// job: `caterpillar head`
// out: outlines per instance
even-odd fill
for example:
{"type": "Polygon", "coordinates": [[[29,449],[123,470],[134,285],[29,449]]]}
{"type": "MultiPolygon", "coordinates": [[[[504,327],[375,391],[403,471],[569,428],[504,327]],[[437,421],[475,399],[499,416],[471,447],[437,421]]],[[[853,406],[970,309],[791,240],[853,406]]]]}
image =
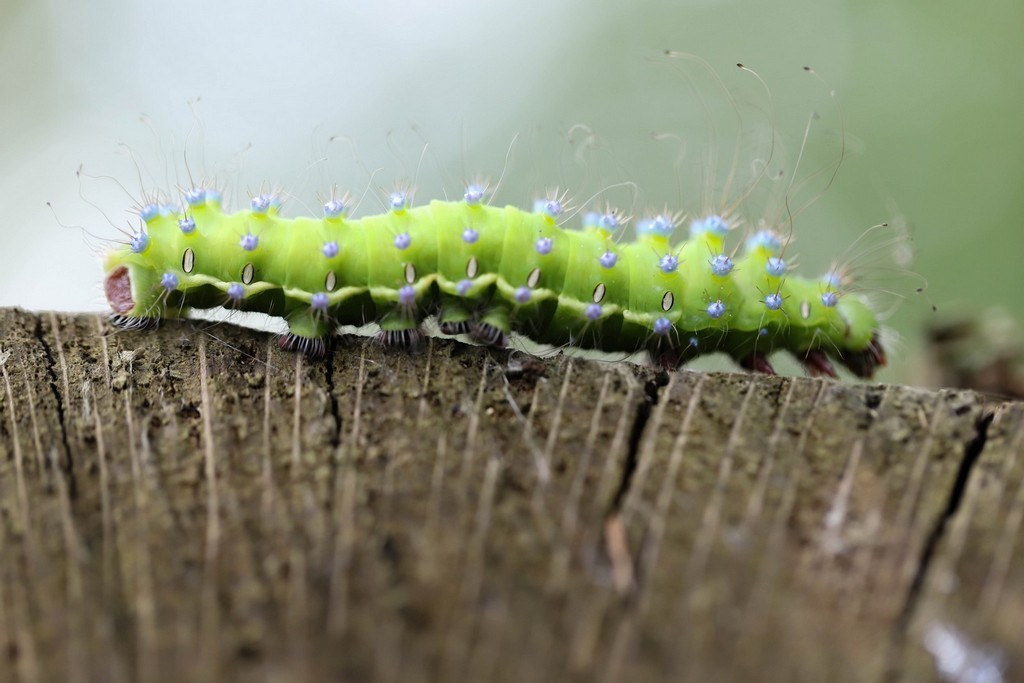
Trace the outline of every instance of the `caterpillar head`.
{"type": "Polygon", "coordinates": [[[120,265],[108,273],[104,281],[104,288],[107,299],[114,314],[125,316],[130,315],[135,307],[135,300],[132,292],[130,272],[126,266],[120,265]]]}
{"type": "Polygon", "coordinates": [[[153,321],[172,315],[165,306],[167,294],[178,286],[178,277],[172,273],[159,273],[131,258],[136,255],[120,250],[115,250],[108,255],[105,266],[104,291],[112,312],[111,320],[121,327],[133,327],[144,326],[145,321],[153,321]]]}

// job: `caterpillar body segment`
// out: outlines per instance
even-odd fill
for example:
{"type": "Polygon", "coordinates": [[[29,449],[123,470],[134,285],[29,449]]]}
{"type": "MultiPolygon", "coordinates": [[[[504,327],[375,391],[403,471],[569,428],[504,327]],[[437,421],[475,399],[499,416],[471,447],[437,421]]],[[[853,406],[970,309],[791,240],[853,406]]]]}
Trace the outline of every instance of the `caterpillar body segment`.
{"type": "Polygon", "coordinates": [[[767,356],[780,349],[794,353],[813,374],[834,374],[829,359],[842,363],[858,376],[869,377],[885,360],[877,317],[856,293],[842,290],[837,278],[805,279],[788,272],[777,237],[764,231],[749,238],[741,255],[726,251],[727,222],[715,215],[693,222],[689,241],[673,245],[669,238],[677,222],[669,215],[639,222],[636,241],[617,243],[611,237],[617,223],[613,214],[585,216],[583,229],[566,229],[556,223],[562,208],[549,200],[535,211],[487,206],[468,190],[463,201],[436,201],[411,208],[406,198],[390,201],[386,213],[352,219],[335,200],[325,205],[323,218],[282,218],[277,199],[264,195],[254,198],[249,209],[225,214],[215,190],[188,190],[185,208],[151,204],[139,211],[145,227],[107,256],[105,290],[114,314],[123,324],[175,316],[188,309],[223,307],[285,317],[290,329],[281,346],[318,356],[325,350],[324,341],[338,325],[380,324],[382,342],[403,345],[415,344],[423,319],[436,315],[444,333],[470,335],[487,343],[502,344],[512,331],[542,343],[598,349],[610,353],[650,352],[659,362],[674,365],[704,353],[723,351],[751,370],[770,372],[767,356]]]}

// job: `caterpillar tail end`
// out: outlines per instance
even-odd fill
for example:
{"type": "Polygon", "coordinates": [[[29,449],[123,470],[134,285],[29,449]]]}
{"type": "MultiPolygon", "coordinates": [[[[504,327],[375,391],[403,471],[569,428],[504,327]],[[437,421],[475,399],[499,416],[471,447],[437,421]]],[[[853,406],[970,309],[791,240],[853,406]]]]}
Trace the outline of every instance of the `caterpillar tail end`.
{"type": "Polygon", "coordinates": [[[860,351],[844,353],[840,360],[849,370],[859,377],[871,380],[877,368],[887,366],[887,357],[879,334],[876,330],[866,348],[860,351]]]}

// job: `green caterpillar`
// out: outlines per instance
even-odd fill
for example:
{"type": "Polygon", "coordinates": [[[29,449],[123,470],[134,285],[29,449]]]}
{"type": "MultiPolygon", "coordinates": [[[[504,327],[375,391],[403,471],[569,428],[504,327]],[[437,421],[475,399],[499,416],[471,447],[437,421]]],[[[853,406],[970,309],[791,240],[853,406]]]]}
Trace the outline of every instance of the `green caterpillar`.
{"type": "Polygon", "coordinates": [[[885,361],[878,320],[862,297],[845,290],[836,272],[816,281],[789,274],[778,235],[765,229],[747,238],[743,255],[734,258],[724,248],[729,222],[717,214],[692,221],[689,241],[674,246],[668,241],[675,227],[673,216],[661,215],[638,222],[636,241],[617,244],[613,238],[622,221],[615,212],[585,214],[582,230],[560,228],[563,206],[557,198],[539,202],[533,211],[487,205],[484,186],[469,185],[462,201],[437,201],[413,208],[405,192],[391,193],[387,212],[352,220],[344,201],[327,201],[323,218],[282,218],[279,199],[269,194],[253,198],[250,210],[223,213],[219,191],[197,188],[184,193],[184,208],[153,202],[140,210],[144,227],[106,257],[105,291],[119,326],[141,326],[196,308],[224,307],[282,316],[290,329],[279,341],[282,348],[321,356],[329,336],[338,325],[380,324],[379,340],[394,345],[415,345],[425,318],[435,316],[444,334],[466,334],[501,347],[513,331],[540,343],[630,353],[646,350],[661,365],[675,367],[700,354],[723,350],[747,369],[772,373],[767,356],[777,349],[794,353],[812,374],[836,376],[830,357],[861,377],[869,377],[885,361]]]}

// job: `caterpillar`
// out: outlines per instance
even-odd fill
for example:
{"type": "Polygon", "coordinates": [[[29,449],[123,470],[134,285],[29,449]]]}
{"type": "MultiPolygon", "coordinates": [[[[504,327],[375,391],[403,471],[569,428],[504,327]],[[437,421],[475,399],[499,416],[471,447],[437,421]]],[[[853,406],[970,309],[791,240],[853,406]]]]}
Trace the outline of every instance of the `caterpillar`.
{"type": "Polygon", "coordinates": [[[626,353],[647,352],[657,365],[674,368],[703,353],[726,352],[745,369],[774,374],[769,358],[774,351],[789,351],[813,375],[836,376],[834,360],[859,377],[870,378],[886,361],[877,315],[837,268],[817,280],[795,275],[785,257],[783,236],[767,228],[754,231],[745,238],[742,252],[726,249],[726,237],[735,222],[728,213],[699,216],[689,223],[689,239],[678,245],[670,240],[682,220],[668,211],[636,221],[634,241],[617,241],[614,236],[628,219],[618,211],[585,212],[578,230],[564,226],[569,214],[564,196],[550,195],[529,210],[489,205],[486,185],[468,184],[461,199],[414,206],[409,192],[392,191],[382,214],[351,218],[349,201],[334,198],[324,204],[322,217],[283,218],[279,195],[258,193],[245,211],[224,212],[222,192],[209,186],[184,189],[179,205],[156,199],[139,208],[140,228],[106,256],[104,288],[116,325],[134,328],[181,315],[190,308],[223,308],[282,316],[289,329],[278,341],[282,348],[322,357],[328,338],[339,325],[379,324],[378,340],[388,345],[413,346],[420,340],[425,319],[434,317],[444,335],[466,334],[483,343],[503,347],[514,332],[540,343],[626,353]]]}

